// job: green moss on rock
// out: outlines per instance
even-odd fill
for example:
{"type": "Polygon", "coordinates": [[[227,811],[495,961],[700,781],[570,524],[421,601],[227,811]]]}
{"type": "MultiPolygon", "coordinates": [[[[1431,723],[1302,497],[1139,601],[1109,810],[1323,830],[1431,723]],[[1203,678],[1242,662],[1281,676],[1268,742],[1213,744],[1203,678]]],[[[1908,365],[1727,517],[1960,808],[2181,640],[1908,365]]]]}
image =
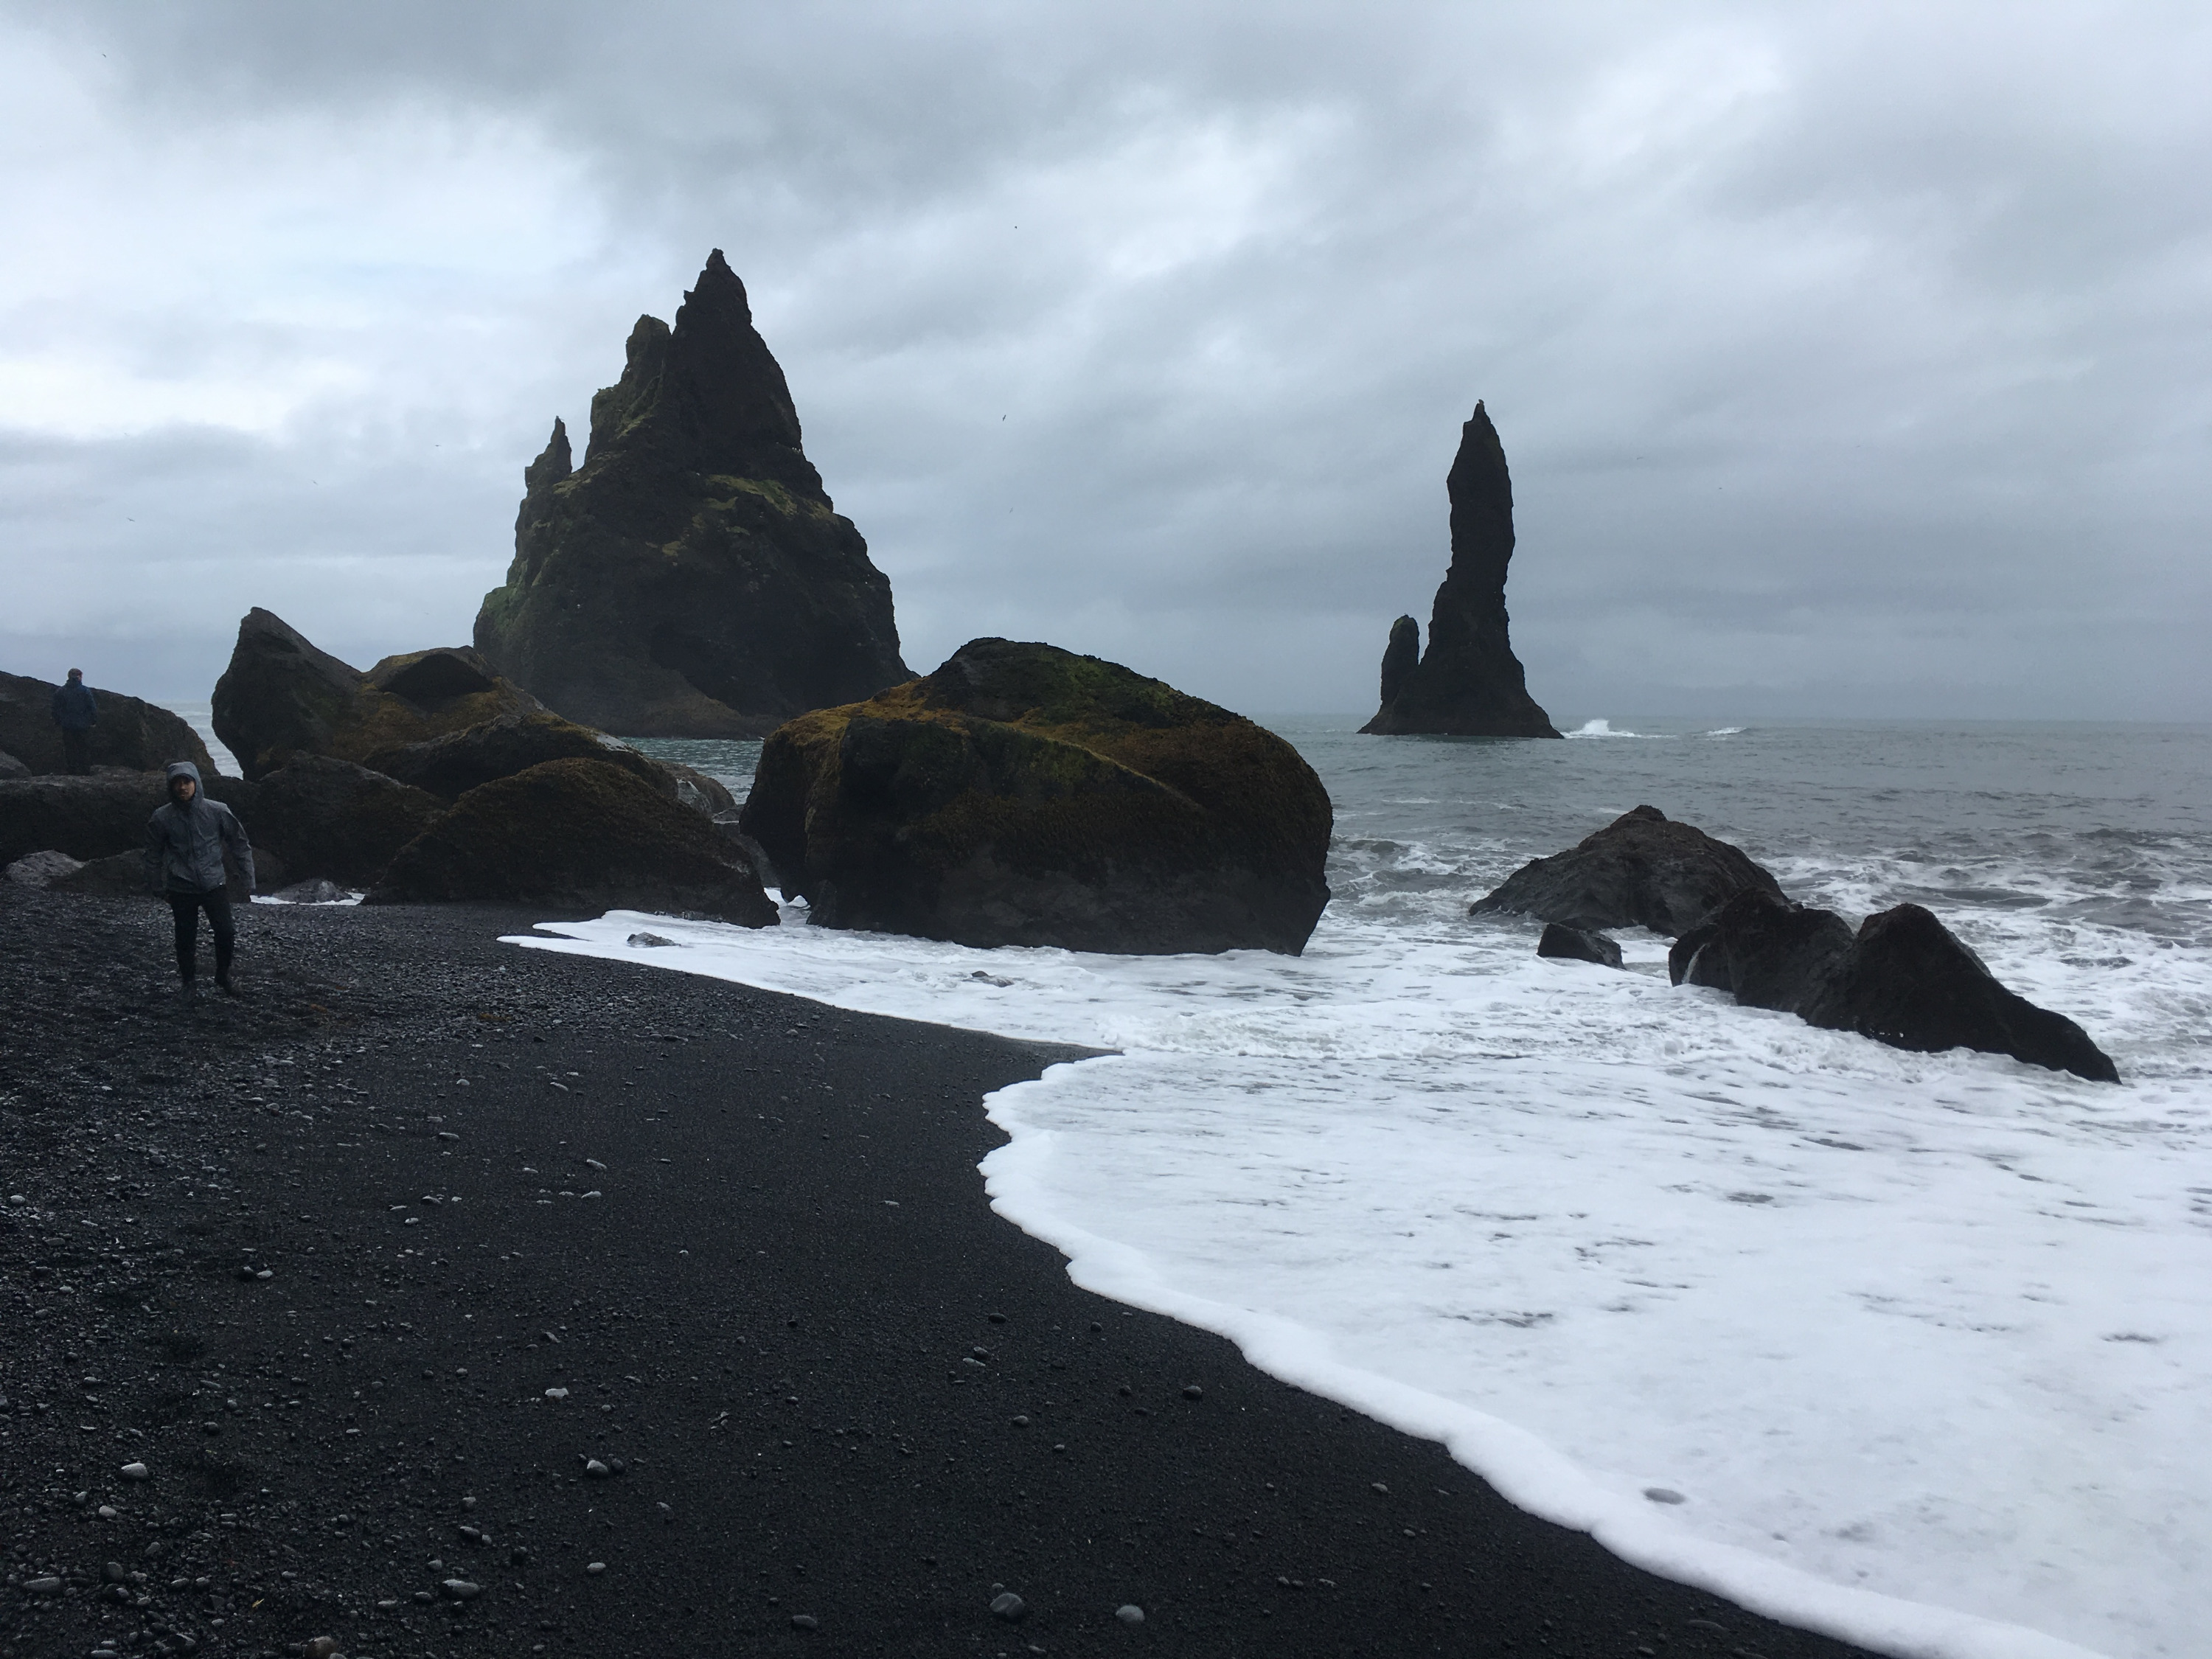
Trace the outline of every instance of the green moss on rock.
{"type": "Polygon", "coordinates": [[[781,727],[766,743],[742,823],[823,925],[882,929],[977,945],[1027,944],[1115,951],[1216,951],[1243,947],[1299,951],[1329,896],[1323,871],[1333,815],[1324,787],[1291,746],[1246,719],[1114,664],[1042,645],[987,639],[972,641],[933,674],[856,704],[812,712],[781,727]]]}
{"type": "Polygon", "coordinates": [[[777,912],[752,872],[704,817],[664,794],[646,780],[605,760],[574,758],[548,762],[474,787],[397,855],[366,902],[372,903],[471,900],[536,902],[593,909],[622,908],[700,914],[753,927],[774,924],[777,912]]]}

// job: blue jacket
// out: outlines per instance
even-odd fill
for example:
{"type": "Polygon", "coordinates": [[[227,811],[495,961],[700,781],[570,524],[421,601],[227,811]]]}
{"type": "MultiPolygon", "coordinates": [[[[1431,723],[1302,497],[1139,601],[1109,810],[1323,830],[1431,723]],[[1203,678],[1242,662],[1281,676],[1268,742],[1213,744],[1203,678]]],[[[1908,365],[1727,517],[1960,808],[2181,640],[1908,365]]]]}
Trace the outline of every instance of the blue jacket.
{"type": "Polygon", "coordinates": [[[57,726],[65,731],[86,731],[96,724],[97,708],[94,693],[80,681],[64,684],[56,690],[52,702],[52,718],[57,726]]]}
{"type": "MultiPolygon", "coordinates": [[[[244,829],[228,806],[208,798],[202,785],[187,805],[172,799],[155,811],[149,820],[144,859],[150,883],[156,892],[214,892],[225,888],[224,852],[227,848],[235,860],[249,892],[256,882],[252,849],[244,829]]],[[[174,763],[166,769],[168,780],[187,775],[198,785],[202,783],[195,763],[174,763]]]]}

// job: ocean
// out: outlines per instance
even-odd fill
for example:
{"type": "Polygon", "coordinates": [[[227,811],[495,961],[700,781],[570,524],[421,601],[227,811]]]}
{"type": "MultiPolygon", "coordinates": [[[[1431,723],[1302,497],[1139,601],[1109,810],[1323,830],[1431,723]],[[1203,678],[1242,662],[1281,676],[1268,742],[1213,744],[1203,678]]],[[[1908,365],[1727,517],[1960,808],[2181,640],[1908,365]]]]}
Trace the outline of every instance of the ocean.
{"type": "MultiPolygon", "coordinates": [[[[1624,1558],[1884,1652],[1978,1659],[2094,1653],[2117,1659],[2200,1659],[2212,1624],[2212,727],[2168,726],[1696,723],[1589,720],[1565,743],[1360,738],[1352,720],[1270,720],[1320,772],[1336,805],[1331,904],[1304,955],[1146,957],[963,947],[808,927],[800,904],[762,933],[620,913],[516,942],[708,975],[865,1011],[1115,1050],[994,1095],[987,1109],[1012,1139],[981,1166],[989,1200],[1006,1219],[1060,1248],[1085,1286],[1230,1336],[1260,1368],[1433,1439],[1526,1510],[1590,1532],[1624,1558]],[[1980,1054],[1908,1054],[1666,981],[1664,939],[1625,933],[1626,972],[1536,958],[1533,921],[1467,916],[1466,905],[1516,869],[1646,802],[1747,848],[1796,897],[1858,918],[1907,898],[1934,909],[2015,990],[2076,1019],[2119,1065],[2117,1089],[1980,1054]],[[672,947],[629,945],[647,927],[672,947]]],[[[746,788],[757,744],[641,743],[746,788]]]]}

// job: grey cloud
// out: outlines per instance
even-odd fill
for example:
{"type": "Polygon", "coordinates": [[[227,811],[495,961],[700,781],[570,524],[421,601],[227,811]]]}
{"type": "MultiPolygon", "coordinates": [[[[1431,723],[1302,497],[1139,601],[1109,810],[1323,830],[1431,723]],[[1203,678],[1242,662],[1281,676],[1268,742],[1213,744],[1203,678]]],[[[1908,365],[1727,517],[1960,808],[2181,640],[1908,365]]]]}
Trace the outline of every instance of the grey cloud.
{"type": "MultiPolygon", "coordinates": [[[[91,336],[144,371],[266,377],[320,353],[349,369],[274,432],[77,440],[3,405],[11,585],[46,596],[45,562],[70,551],[134,597],[40,596],[26,613],[57,637],[143,637],[149,608],[201,641],[210,680],[237,613],[264,603],[356,659],[465,635],[477,596],[503,571],[520,472],[556,412],[578,428],[639,310],[667,316],[710,245],[727,248],[798,397],[811,453],[895,582],[909,661],[930,664],[972,633],[1020,633],[1101,652],[1243,708],[1364,709],[1389,617],[1425,609],[1446,557],[1443,476],[1468,408],[1486,398],[1513,461],[1522,536],[1510,597],[1533,690],[1560,718],[1627,712],[2212,715],[2198,641],[2208,617],[2207,376],[2204,32],[2180,9],[1771,7],[1040,7],[274,8],[212,4],[38,23],[118,131],[234,135],[274,123],[333,158],[419,121],[489,146],[481,191],[523,203],[540,262],[503,276],[425,237],[420,271],[337,270],[296,253],[304,295],[362,294],[361,325],[189,304],[0,312],[0,361],[46,331],[91,336]],[[159,502],[168,552],[112,532],[113,505],[159,502]]],[[[88,177],[82,213],[112,211],[88,177]]]]}

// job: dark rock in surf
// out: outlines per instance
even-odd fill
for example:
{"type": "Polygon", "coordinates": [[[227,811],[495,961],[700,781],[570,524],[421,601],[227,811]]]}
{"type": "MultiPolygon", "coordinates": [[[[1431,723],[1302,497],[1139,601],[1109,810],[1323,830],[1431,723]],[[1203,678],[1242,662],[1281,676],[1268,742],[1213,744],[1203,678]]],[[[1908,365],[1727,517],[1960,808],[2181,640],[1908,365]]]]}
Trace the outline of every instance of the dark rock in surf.
{"type": "Polygon", "coordinates": [[[1718,925],[1709,920],[1682,933],[1670,945],[1668,960],[1670,983],[1680,985],[1685,983],[1734,993],[1724,949],[1718,943],[1718,925]]]}
{"type": "Polygon", "coordinates": [[[1718,952],[1716,966],[1740,1005],[1784,1012],[1797,1012],[1852,948],[1855,938],[1848,923],[1831,911],[1802,907],[1756,887],[1737,893],[1711,918],[1716,942],[1707,949],[1718,952]]]}
{"type": "Polygon", "coordinates": [[[256,846],[265,843],[295,871],[352,886],[365,887],[378,879],[399,850],[427,830],[445,809],[437,797],[367,768],[328,756],[300,755],[259,781],[250,818],[240,817],[256,846]]]}
{"type": "Polygon", "coordinates": [[[474,651],[444,647],[386,658],[365,674],[319,649],[273,614],[257,607],[243,619],[230,662],[214,690],[213,718],[217,734],[237,757],[247,779],[258,779],[299,755],[330,756],[366,765],[377,755],[513,714],[541,710],[536,701],[494,674],[474,651]]]}
{"type": "Polygon", "coordinates": [[[750,927],[775,925],[779,915],[754,874],[704,816],[674,801],[642,777],[603,759],[571,758],[549,762],[472,788],[398,854],[364,902],[373,904],[481,899],[543,902],[594,910],[620,908],[698,914],[750,927]]]}
{"type": "Polygon", "coordinates": [[[1738,848],[1665,817],[1657,808],[1641,805],[1567,851],[1531,861],[1470,908],[1470,914],[1524,914],[1590,930],[1639,926],[1673,938],[1702,921],[1740,891],[1755,888],[1782,897],[1776,878],[1738,848]]]}
{"type": "Polygon", "coordinates": [[[1537,954],[1542,957],[1586,962],[1615,969],[1622,967],[1622,956],[1619,943],[1605,934],[1554,922],[1547,924],[1539,940],[1537,954]]]}
{"type": "Polygon", "coordinates": [[[1525,688],[1525,672],[1511,648],[1504,591],[1515,542],[1510,477],[1499,439],[1482,404],[1478,403],[1446,481],[1450,501],[1451,562],[1433,601],[1427,648],[1411,665],[1407,659],[1419,647],[1418,630],[1407,617],[1394,623],[1382,665],[1382,706],[1362,731],[1370,733],[1432,733],[1471,736],[1556,738],[1560,736],[1525,688]]]}
{"type": "MultiPolygon", "coordinates": [[[[91,765],[121,768],[132,772],[159,771],[174,761],[191,761],[205,778],[214,776],[216,769],[203,741],[185,720],[165,708],[115,691],[94,689],[98,718],[89,734],[89,759],[91,765]]],[[[0,672],[0,763],[13,757],[30,775],[64,775],[64,757],[59,729],[52,723],[52,705],[58,684],[27,677],[0,672]]],[[[0,763],[0,779],[10,776],[9,769],[0,763]]]]}
{"type": "Polygon", "coordinates": [[[1867,918],[1851,947],[1797,1008],[1807,1022],[1822,1028],[1852,1030],[1899,1048],[1931,1053],[1960,1047],[2012,1056],[2026,1062],[2100,1081],[2119,1082],[2116,1066],[2074,1021],[2029,1002],[1998,982],[1975,953],[1925,909],[1909,902],[1867,918]]]}
{"type": "Polygon", "coordinates": [[[1121,953],[1302,949],[1329,896],[1323,872],[1333,813],[1322,784],[1291,745],[1248,720],[1116,665],[1041,644],[983,639],[970,641],[932,675],[859,703],[807,714],[769,738],[739,823],[773,860],[786,893],[805,896],[817,924],[895,932],[975,945],[1033,945],[1121,953]]]}
{"type": "Polygon", "coordinates": [[[716,250],[678,313],[674,328],[647,316],[635,325],[621,381],[593,398],[591,443],[582,468],[572,471],[568,434],[557,420],[548,448],[528,470],[507,583],[485,597],[474,638],[487,659],[569,719],[630,736],[759,736],[801,712],[862,699],[909,677],[900,658],[890,586],[851,521],[837,514],[801,444],[800,427],[783,374],[754,327],[744,287],[716,250]]]}

